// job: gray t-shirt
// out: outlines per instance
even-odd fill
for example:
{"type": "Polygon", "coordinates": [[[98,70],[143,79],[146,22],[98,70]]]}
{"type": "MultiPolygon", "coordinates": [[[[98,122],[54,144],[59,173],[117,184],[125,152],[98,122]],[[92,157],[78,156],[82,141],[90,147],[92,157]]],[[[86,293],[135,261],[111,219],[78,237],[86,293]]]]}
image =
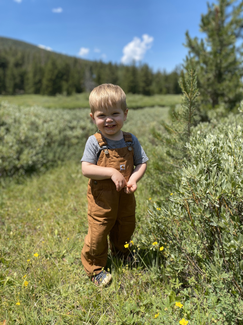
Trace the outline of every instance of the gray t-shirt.
{"type": "MultiPolygon", "coordinates": [[[[134,151],[134,165],[136,166],[140,164],[144,163],[148,161],[148,158],[139,142],[137,138],[132,134],[132,142],[127,142],[122,138],[121,140],[117,141],[111,140],[107,138],[105,138],[105,139],[107,143],[108,149],[112,149],[121,148],[131,145],[133,147],[134,151]]],[[[93,135],[88,138],[88,139],[86,143],[83,155],[81,162],[85,161],[96,165],[101,151],[101,148],[98,143],[94,135],[93,135]]]]}

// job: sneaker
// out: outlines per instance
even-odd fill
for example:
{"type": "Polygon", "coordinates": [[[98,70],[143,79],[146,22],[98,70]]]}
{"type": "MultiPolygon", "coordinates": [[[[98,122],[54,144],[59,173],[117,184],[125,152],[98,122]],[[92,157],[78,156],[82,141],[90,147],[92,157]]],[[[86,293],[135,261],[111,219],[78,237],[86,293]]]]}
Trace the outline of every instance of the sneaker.
{"type": "Polygon", "coordinates": [[[112,277],[110,273],[109,273],[104,270],[102,271],[98,274],[93,277],[92,276],[92,281],[96,286],[100,287],[104,287],[108,285],[112,281],[112,277]]]}

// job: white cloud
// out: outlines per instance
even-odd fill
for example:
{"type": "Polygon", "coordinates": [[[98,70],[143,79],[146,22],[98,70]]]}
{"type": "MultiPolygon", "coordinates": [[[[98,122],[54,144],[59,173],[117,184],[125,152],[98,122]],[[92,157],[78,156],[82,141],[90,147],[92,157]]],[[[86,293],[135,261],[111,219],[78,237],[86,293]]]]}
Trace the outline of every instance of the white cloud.
{"type": "Polygon", "coordinates": [[[23,1],[21,0],[14,0],[15,2],[20,3],[23,1]]]}
{"type": "Polygon", "coordinates": [[[96,49],[95,47],[94,52],[99,53],[101,52],[101,50],[97,48],[96,49]]]}
{"type": "Polygon", "coordinates": [[[39,48],[49,51],[53,51],[52,50],[51,48],[44,45],[40,45],[42,44],[38,45],[39,48]]]}
{"type": "Polygon", "coordinates": [[[60,7],[56,8],[53,8],[52,11],[54,13],[62,13],[63,11],[64,10],[60,7]]]}
{"type": "Polygon", "coordinates": [[[83,57],[87,55],[88,55],[88,54],[90,50],[87,48],[82,48],[84,47],[80,48],[80,50],[78,54],[79,56],[83,57]]]}
{"type": "Polygon", "coordinates": [[[121,62],[125,64],[130,64],[133,60],[138,61],[142,60],[147,50],[151,48],[154,39],[153,37],[146,34],[145,34],[143,35],[142,36],[142,41],[139,37],[134,37],[134,39],[123,48],[123,57],[121,58],[121,62]]]}

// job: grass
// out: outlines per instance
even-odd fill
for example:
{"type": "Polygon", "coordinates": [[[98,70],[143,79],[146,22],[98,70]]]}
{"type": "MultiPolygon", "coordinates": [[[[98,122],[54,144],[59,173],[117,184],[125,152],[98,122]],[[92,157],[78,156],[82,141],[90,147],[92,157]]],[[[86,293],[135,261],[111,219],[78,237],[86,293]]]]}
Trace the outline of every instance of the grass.
{"type": "MultiPolygon", "coordinates": [[[[216,301],[208,301],[204,295],[183,290],[177,280],[166,277],[166,272],[160,262],[166,250],[160,251],[155,242],[143,248],[144,230],[147,226],[149,194],[146,176],[140,181],[136,195],[137,201],[137,227],[133,238],[134,244],[131,248],[141,259],[134,269],[110,258],[109,267],[113,277],[112,285],[105,289],[98,289],[88,279],[81,264],[80,255],[87,229],[86,213],[87,209],[86,193],[88,180],[82,176],[79,161],[69,161],[50,170],[44,174],[32,176],[19,185],[13,182],[1,190],[0,197],[0,324],[87,324],[117,324],[121,325],[134,324],[177,324],[184,318],[191,324],[213,324],[212,318],[216,307],[216,301]],[[177,306],[179,301],[184,306],[177,306]]],[[[130,111],[124,129],[137,135],[146,152],[149,144],[147,140],[150,128],[156,125],[157,121],[167,118],[168,108],[156,107],[130,111]]],[[[79,148],[81,157],[83,148],[79,148]]]]}
{"type": "MultiPolygon", "coordinates": [[[[169,281],[164,274],[164,270],[151,263],[144,265],[140,262],[138,266],[132,269],[113,260],[110,267],[113,277],[113,284],[106,289],[97,289],[89,280],[83,270],[80,259],[80,254],[87,229],[86,212],[86,194],[87,180],[81,175],[79,163],[69,162],[40,176],[29,179],[22,185],[12,185],[2,193],[1,204],[1,232],[0,245],[1,249],[0,288],[1,299],[0,308],[0,322],[6,320],[8,324],[178,324],[182,318],[188,319],[187,314],[195,308],[200,317],[210,319],[210,313],[204,315],[205,301],[204,297],[198,297],[196,303],[186,301],[179,291],[180,284],[169,281]],[[176,307],[176,302],[182,302],[183,308],[176,307]]],[[[140,182],[137,197],[138,208],[137,215],[137,229],[133,239],[139,255],[137,246],[140,242],[140,234],[145,223],[148,194],[145,179],[140,182]]],[[[192,323],[195,324],[211,324],[210,322],[192,323]]],[[[156,254],[164,254],[157,250],[156,254]]],[[[154,247],[151,242],[151,249],[154,247]]]]}
{"type": "MultiPolygon", "coordinates": [[[[89,99],[89,93],[82,93],[80,94],[75,94],[71,96],[58,95],[56,96],[29,95],[23,95],[7,96],[0,95],[0,101],[7,101],[11,104],[14,104],[22,106],[33,106],[35,105],[47,108],[64,108],[68,109],[81,108],[88,108],[89,106],[88,97],[89,99]]],[[[127,104],[129,108],[138,108],[160,106],[169,106],[179,104],[181,99],[181,95],[158,95],[150,96],[127,94],[127,104]]]]}
{"type": "MultiPolygon", "coordinates": [[[[95,324],[103,317],[112,324],[114,318],[124,317],[122,311],[125,297],[137,295],[134,291],[137,285],[139,270],[128,271],[113,265],[114,280],[112,285],[107,291],[97,290],[88,279],[81,266],[80,255],[84,237],[87,231],[86,212],[86,194],[87,180],[81,176],[80,167],[77,163],[70,162],[41,176],[30,179],[23,185],[10,187],[4,194],[1,216],[1,263],[1,295],[2,299],[1,312],[1,320],[7,319],[9,323],[15,322],[19,324],[45,324],[49,322],[69,323],[74,324],[79,321],[95,324]],[[110,307],[110,300],[114,300],[114,296],[120,303],[110,307]],[[129,282],[124,278],[129,277],[129,282]]],[[[149,281],[149,277],[144,272],[143,277],[148,291],[156,290],[154,286],[154,281],[149,281]]]]}
{"type": "MultiPolygon", "coordinates": [[[[153,276],[141,267],[130,269],[113,260],[110,265],[114,280],[111,286],[104,290],[97,289],[89,280],[83,270],[80,259],[80,254],[87,229],[86,213],[87,209],[86,195],[87,185],[87,179],[82,176],[79,162],[68,162],[63,165],[58,166],[44,174],[27,179],[21,186],[13,183],[1,192],[1,208],[0,217],[1,223],[0,248],[0,292],[1,296],[0,315],[0,322],[5,320],[9,323],[24,324],[103,324],[130,323],[142,317],[149,322],[157,312],[155,305],[151,311],[151,301],[157,297],[162,297],[160,279],[154,270],[153,276]],[[135,305],[137,309],[134,315],[135,305]]],[[[137,111],[130,111],[129,120],[126,125],[126,129],[135,128],[137,116],[141,114],[141,119],[147,121],[146,128],[147,132],[154,118],[166,116],[167,109],[155,108],[148,119],[148,109],[137,111]]],[[[141,180],[137,196],[138,207],[137,214],[138,223],[137,230],[137,237],[141,230],[140,225],[147,212],[146,204],[148,196],[147,190],[141,180]]],[[[83,148],[79,148],[81,157],[83,148]]],[[[135,235],[134,241],[138,242],[135,235]]]]}

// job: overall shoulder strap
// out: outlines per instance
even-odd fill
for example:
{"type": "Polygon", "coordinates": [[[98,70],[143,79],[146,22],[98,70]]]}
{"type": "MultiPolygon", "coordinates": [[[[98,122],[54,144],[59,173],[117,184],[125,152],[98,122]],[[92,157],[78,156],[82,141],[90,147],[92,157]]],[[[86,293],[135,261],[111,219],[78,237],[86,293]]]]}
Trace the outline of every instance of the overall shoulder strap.
{"type": "Polygon", "coordinates": [[[107,146],[107,144],[101,133],[98,132],[94,134],[95,137],[98,142],[99,146],[102,148],[103,146],[107,146]]]}
{"type": "Polygon", "coordinates": [[[131,133],[125,132],[123,132],[124,141],[127,142],[132,142],[132,137],[131,133]]]}

